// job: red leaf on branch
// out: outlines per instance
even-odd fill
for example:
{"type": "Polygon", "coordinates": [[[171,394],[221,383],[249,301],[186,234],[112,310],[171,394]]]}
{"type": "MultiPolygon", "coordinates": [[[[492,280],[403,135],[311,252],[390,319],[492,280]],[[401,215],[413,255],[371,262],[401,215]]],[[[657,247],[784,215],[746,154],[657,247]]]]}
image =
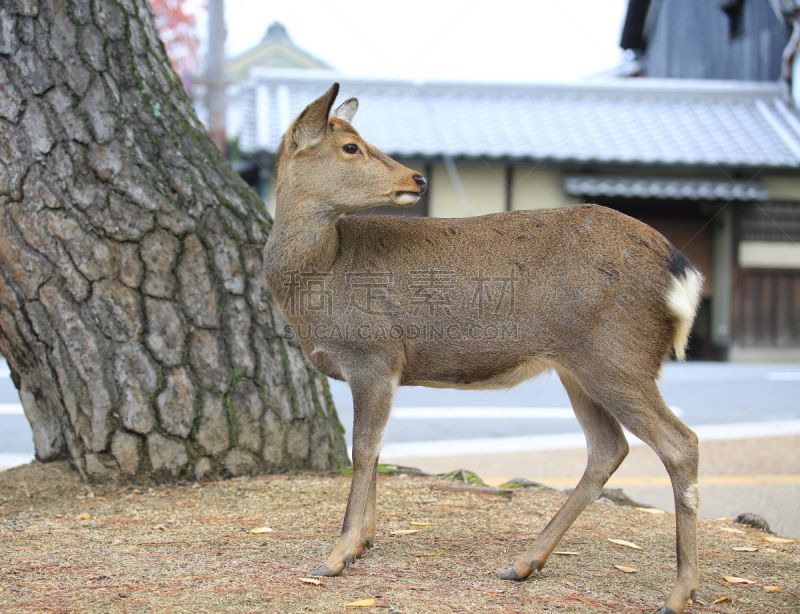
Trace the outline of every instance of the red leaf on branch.
{"type": "MultiPolygon", "coordinates": [[[[160,36],[163,42],[172,67],[180,77],[187,92],[191,84],[192,75],[200,64],[199,50],[200,40],[197,34],[196,17],[190,12],[188,0],[149,0],[154,13],[156,25],[160,36]]],[[[204,2],[196,8],[205,8],[204,2]]]]}

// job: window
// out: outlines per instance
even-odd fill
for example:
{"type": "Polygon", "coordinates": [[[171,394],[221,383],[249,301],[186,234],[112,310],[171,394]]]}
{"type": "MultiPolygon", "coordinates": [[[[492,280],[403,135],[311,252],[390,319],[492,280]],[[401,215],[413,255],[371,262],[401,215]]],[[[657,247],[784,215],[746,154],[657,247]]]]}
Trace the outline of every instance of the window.
{"type": "Polygon", "coordinates": [[[736,0],[723,6],[723,10],[727,16],[728,22],[729,39],[732,40],[741,36],[744,32],[744,0],[736,0]]]}

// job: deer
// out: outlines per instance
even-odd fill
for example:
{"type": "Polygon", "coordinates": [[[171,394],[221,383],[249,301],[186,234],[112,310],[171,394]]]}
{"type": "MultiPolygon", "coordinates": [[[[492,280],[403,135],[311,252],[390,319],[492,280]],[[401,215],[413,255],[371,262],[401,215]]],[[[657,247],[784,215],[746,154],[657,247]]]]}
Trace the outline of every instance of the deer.
{"type": "Polygon", "coordinates": [[[308,361],[326,376],[348,383],[353,399],[352,480],[340,535],[328,559],[312,573],[317,576],[338,576],[374,545],[376,529],[376,478],[379,456],[396,389],[405,386],[483,390],[506,389],[545,372],[555,372],[565,388],[588,445],[588,462],[578,485],[529,547],[500,578],[518,582],[541,570],[567,530],[601,490],[629,452],[623,426],[657,452],[671,479],[675,502],[677,579],[659,614],[679,614],[694,599],[698,588],[697,513],[699,502],[697,437],[667,406],[656,383],[663,364],[673,357],[683,361],[702,290],[703,276],[667,239],[649,226],[612,209],[587,204],[547,209],[516,211],[455,219],[345,214],[386,204],[407,208],[419,201],[428,180],[367,143],[352,125],[359,101],[352,97],[333,110],[340,86],[336,84],[305,108],[286,130],[278,149],[276,208],[273,226],[263,252],[263,277],[308,361]]]}

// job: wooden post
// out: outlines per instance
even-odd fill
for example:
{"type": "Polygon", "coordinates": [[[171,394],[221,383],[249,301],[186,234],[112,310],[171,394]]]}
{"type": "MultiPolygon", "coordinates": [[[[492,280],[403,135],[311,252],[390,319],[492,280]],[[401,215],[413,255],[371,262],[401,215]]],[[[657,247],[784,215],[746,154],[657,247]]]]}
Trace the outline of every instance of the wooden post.
{"type": "Polygon", "coordinates": [[[209,56],[207,74],[207,89],[209,116],[209,131],[210,137],[223,154],[227,157],[226,126],[226,98],[225,94],[226,82],[225,49],[226,28],[224,13],[224,0],[209,0],[209,56]]]}

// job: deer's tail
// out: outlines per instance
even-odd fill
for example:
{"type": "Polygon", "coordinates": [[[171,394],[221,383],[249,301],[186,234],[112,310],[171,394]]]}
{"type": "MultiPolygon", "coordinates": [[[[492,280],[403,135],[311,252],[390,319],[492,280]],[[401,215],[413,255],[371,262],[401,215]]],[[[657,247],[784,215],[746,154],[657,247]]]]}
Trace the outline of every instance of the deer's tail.
{"type": "Polygon", "coordinates": [[[672,344],[674,348],[676,359],[680,361],[685,360],[689,336],[697,311],[701,295],[703,283],[703,276],[679,251],[673,248],[672,254],[668,262],[671,283],[665,298],[668,309],[675,319],[672,344]]]}

